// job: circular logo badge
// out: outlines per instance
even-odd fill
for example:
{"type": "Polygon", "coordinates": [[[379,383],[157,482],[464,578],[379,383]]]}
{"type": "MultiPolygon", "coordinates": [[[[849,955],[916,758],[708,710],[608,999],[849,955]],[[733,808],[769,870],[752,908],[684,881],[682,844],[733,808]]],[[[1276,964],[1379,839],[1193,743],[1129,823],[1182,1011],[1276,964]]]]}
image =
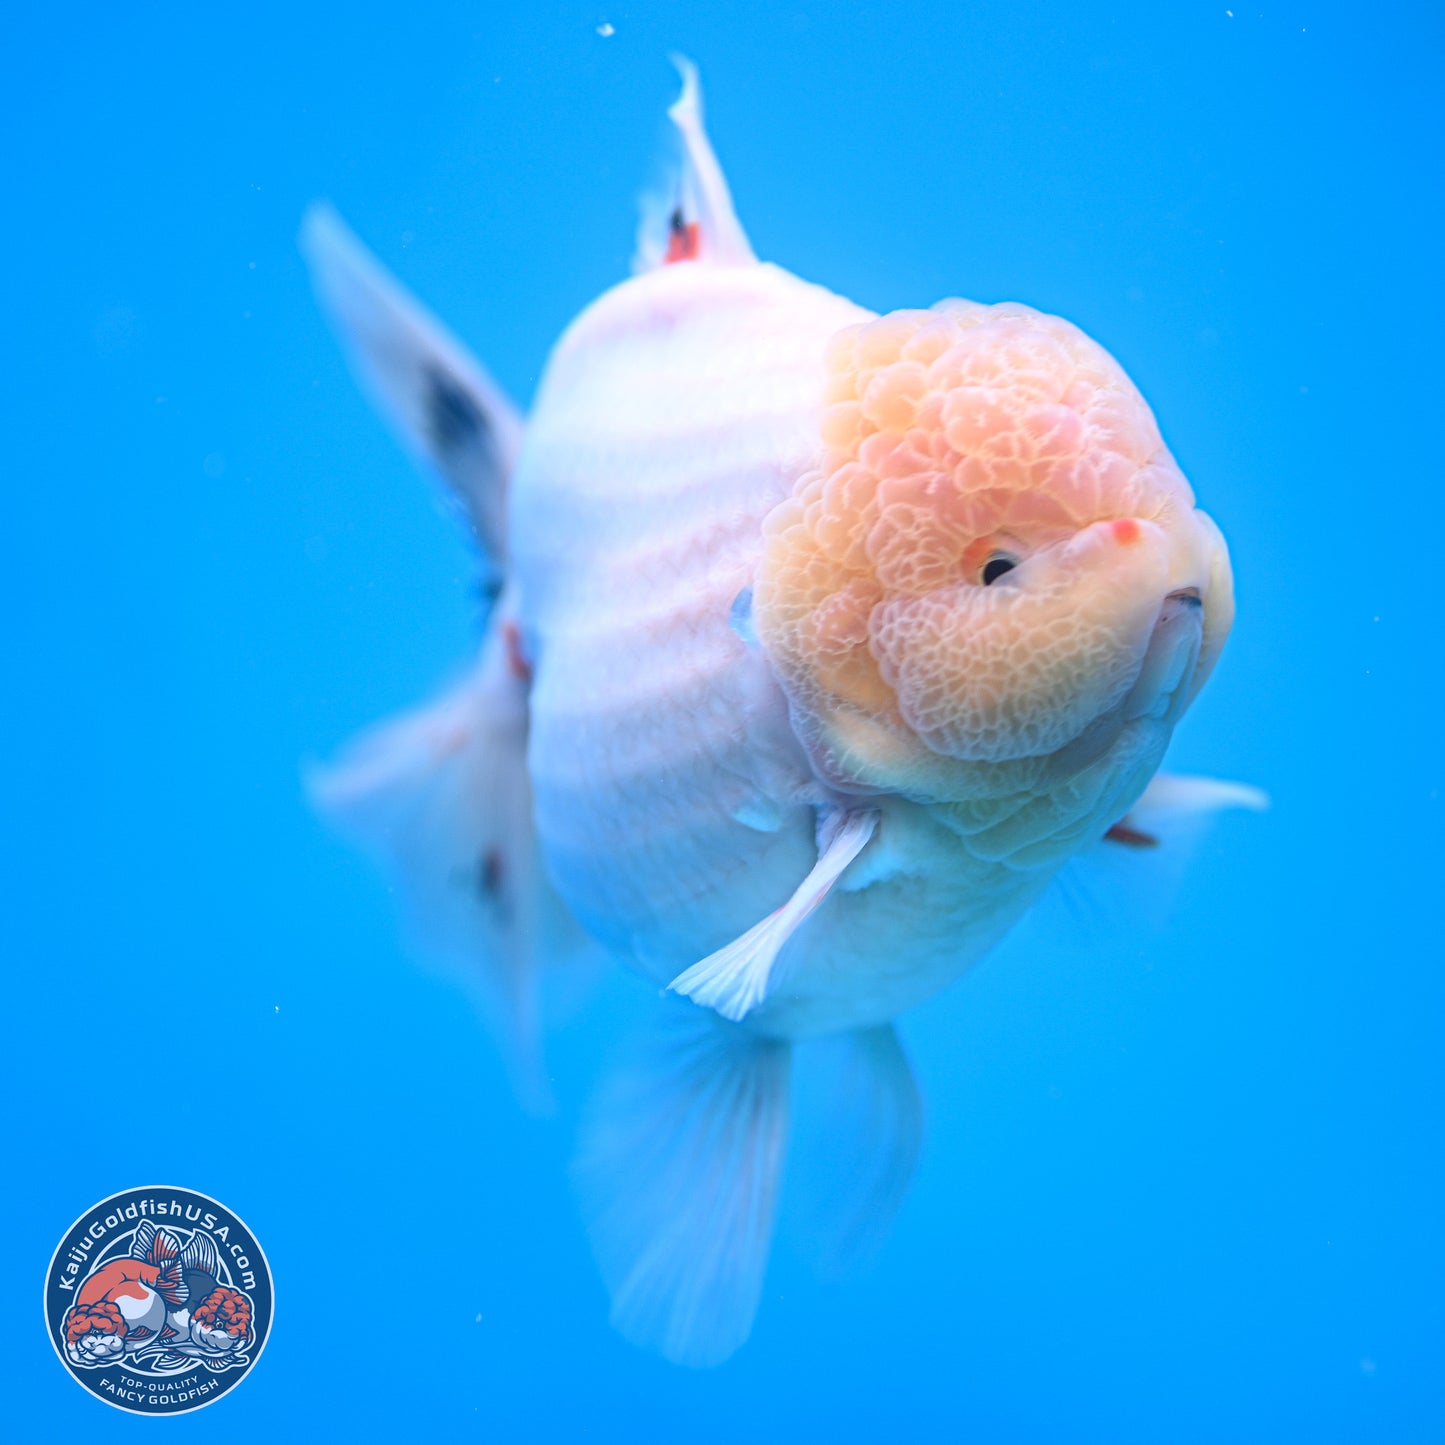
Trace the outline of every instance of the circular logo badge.
{"type": "Polygon", "coordinates": [[[169,1186],[147,1186],[112,1195],[81,1215],[64,1235],[51,1261],[45,1283],[45,1315],[52,1343],[72,1377],[105,1403],[139,1414],[180,1414],[208,1405],[238,1384],[259,1358],[270,1333],[274,1295],[268,1262],[255,1236],[233,1212],[203,1193],[169,1186]]]}

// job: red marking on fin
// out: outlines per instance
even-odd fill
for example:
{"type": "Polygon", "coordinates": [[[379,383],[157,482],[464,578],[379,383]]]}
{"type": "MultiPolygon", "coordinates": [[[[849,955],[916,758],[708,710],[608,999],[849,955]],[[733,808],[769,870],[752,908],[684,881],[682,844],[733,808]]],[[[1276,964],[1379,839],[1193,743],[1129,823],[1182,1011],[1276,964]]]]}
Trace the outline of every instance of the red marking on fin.
{"type": "Polygon", "coordinates": [[[700,252],[701,232],[700,224],[695,221],[685,221],[681,209],[673,211],[670,223],[668,244],[662,264],[673,264],[697,259],[700,252]]]}
{"type": "Polygon", "coordinates": [[[161,1341],[176,1337],[180,1333],[170,1325],[168,1323],[161,1332],[159,1337],[161,1341]]]}
{"type": "Polygon", "coordinates": [[[159,1265],[165,1264],[171,1260],[179,1259],[181,1252],[178,1239],[166,1229],[156,1231],[147,1254],[148,1262],[159,1265]]]}
{"type": "Polygon", "coordinates": [[[1137,848],[1151,848],[1159,845],[1158,837],[1120,822],[1110,827],[1104,836],[1106,840],[1137,848]]]}
{"type": "Polygon", "coordinates": [[[142,1325],[138,1325],[130,1328],[128,1332],[128,1338],[135,1340],[138,1339],[143,1339],[151,1335],[153,1332],[150,1327],[142,1325]]]}
{"type": "Polygon", "coordinates": [[[159,1273],[153,1288],[170,1304],[177,1307],[184,1305],[189,1297],[189,1290],[182,1276],[179,1257],[172,1259],[159,1273]]]}
{"type": "Polygon", "coordinates": [[[512,675],[521,681],[530,684],[532,676],[532,669],[523,652],[520,627],[514,620],[510,619],[502,623],[501,630],[508,668],[512,675]]]}

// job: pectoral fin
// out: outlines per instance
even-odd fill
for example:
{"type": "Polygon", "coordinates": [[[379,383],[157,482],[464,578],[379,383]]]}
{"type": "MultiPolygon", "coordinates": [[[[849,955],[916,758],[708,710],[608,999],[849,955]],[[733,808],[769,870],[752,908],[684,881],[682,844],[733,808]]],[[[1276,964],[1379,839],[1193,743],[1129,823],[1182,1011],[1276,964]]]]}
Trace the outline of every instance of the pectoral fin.
{"type": "Polygon", "coordinates": [[[1055,886],[1034,910],[1029,927],[1072,936],[1101,936],[1116,929],[1163,926],[1171,914],[1192,856],[1219,814],[1232,810],[1263,811],[1270,805],[1267,795],[1258,788],[1242,783],[1160,772],[1131,809],[1104,832],[1098,842],[1082,850],[1059,874],[1055,886]]]}
{"type": "Polygon", "coordinates": [[[846,868],[869,842],[878,824],[878,812],[834,810],[821,815],[818,830],[819,859],[789,900],[780,908],[731,943],[697,963],[673,980],[668,988],[718,1012],[723,1017],[738,1022],[766,998],[776,956],[793,933],[820,904],[846,868]]]}
{"type": "Polygon", "coordinates": [[[1151,781],[1142,796],[1122,821],[1123,827],[1152,835],[1175,832],[1206,821],[1216,813],[1233,809],[1264,811],[1270,806],[1267,794],[1252,785],[1217,779],[1159,772],[1151,781]]]}

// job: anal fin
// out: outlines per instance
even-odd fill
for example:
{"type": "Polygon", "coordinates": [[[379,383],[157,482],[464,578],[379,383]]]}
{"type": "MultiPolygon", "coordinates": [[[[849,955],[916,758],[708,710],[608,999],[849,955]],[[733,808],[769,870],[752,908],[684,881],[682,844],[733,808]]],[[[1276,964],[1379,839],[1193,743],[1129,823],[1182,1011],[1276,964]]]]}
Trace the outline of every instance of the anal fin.
{"type": "Polygon", "coordinates": [[[789,1171],[798,1181],[808,1224],[806,1235],[821,1276],[839,1279],[868,1264],[880,1250],[903,1203],[916,1166],[923,1135],[923,1108],[918,1087],[894,1026],[887,1024],[810,1042],[800,1050],[797,1065],[797,1152],[790,1160],[789,1171]]]}

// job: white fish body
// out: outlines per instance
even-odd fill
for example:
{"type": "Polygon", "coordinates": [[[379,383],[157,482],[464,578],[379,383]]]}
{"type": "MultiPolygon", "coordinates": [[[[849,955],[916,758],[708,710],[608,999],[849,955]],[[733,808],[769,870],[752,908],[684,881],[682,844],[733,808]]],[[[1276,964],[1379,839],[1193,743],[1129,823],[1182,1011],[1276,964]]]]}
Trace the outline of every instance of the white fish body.
{"type": "Polygon", "coordinates": [[[1260,802],[1251,790],[1194,779],[1151,782],[1175,723],[1217,656],[1233,614],[1227,556],[1118,365],[1070,326],[1022,308],[949,303],[933,312],[874,314],[753,256],[702,128],[695,78],[672,111],[687,154],[675,208],[641,240],[642,272],[588,306],[555,347],[525,429],[482,369],[380,270],[329,212],[315,213],[303,238],[323,298],[382,407],[459,494],[492,572],[507,577],[475,677],[435,707],[383,730],[317,786],[321,799],[398,860],[418,903],[490,964],[513,1019],[527,1019],[530,975],[561,906],[609,950],[740,1027],[684,1003],[603,1095],[580,1151],[579,1177],[619,1329],[677,1361],[715,1363],[746,1338],[760,1291],[788,1117],[785,1040],[838,1032],[848,1039],[845,1097],[871,1101],[839,1128],[869,1154],[843,1234],[865,1235],[898,1205],[918,1148],[918,1097],[888,1020],[950,983],[1004,934],[1068,860],[1137,806],[1162,833],[1170,818],[1260,802]]]}
{"type": "Polygon", "coordinates": [[[769,264],[668,266],[627,281],[590,306],[562,338],[543,379],[514,481],[512,535],[523,635],[534,670],[529,765],[536,792],[536,821],[550,869],[579,919],[663,983],[779,906],[814,862],[813,814],[823,794],[789,725],[786,703],[764,659],[732,624],[734,604],[752,584],[762,544],[762,523],[815,450],[821,391],[818,360],[829,336],[868,313],[769,264]]]}

